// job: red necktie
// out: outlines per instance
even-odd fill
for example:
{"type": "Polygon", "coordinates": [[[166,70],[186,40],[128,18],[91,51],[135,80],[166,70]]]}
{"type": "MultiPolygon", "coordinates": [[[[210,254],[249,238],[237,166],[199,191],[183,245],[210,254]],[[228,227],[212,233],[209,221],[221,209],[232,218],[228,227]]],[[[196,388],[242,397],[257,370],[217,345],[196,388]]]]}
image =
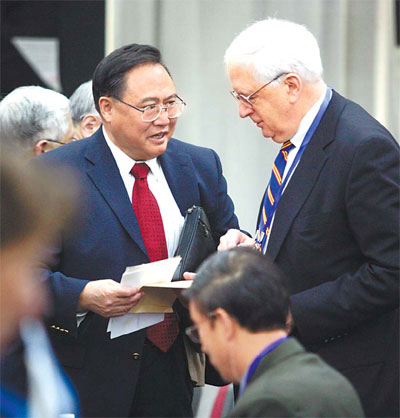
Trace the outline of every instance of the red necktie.
{"type": "MultiPolygon", "coordinates": [[[[168,258],[168,254],[164,229],[160,211],[156,199],[148,187],[147,176],[150,168],[144,163],[136,163],[130,172],[135,178],[132,197],[132,203],[150,262],[152,262],[168,258]]],[[[179,332],[178,322],[174,313],[165,313],[164,321],[147,328],[147,337],[150,341],[164,352],[168,350],[175,340],[179,332]]]]}

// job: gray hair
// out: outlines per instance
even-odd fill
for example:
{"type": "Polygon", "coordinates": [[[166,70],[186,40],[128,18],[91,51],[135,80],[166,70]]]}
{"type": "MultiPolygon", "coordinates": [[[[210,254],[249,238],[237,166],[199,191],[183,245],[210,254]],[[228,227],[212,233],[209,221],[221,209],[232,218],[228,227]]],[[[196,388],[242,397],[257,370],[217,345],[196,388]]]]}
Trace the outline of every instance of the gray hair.
{"type": "Polygon", "coordinates": [[[34,146],[39,140],[60,140],[65,136],[70,128],[70,110],[68,98],[61,94],[52,90],[37,86],[24,86],[15,89],[4,98],[0,103],[0,134],[1,138],[6,138],[10,142],[16,142],[26,148],[34,146]]]}
{"type": "Polygon", "coordinates": [[[70,101],[71,113],[74,123],[79,123],[85,116],[90,114],[100,118],[100,116],[97,111],[95,106],[92,89],[92,80],[89,80],[78,87],[70,97],[70,101]]]}
{"type": "Polygon", "coordinates": [[[315,82],[322,79],[323,69],[317,40],[305,26],[281,19],[269,18],[253,24],[241,32],[232,42],[226,51],[224,59],[227,68],[238,65],[244,65],[254,69],[255,77],[261,82],[266,82],[273,79],[279,74],[292,72],[298,74],[305,82],[315,82]]]}

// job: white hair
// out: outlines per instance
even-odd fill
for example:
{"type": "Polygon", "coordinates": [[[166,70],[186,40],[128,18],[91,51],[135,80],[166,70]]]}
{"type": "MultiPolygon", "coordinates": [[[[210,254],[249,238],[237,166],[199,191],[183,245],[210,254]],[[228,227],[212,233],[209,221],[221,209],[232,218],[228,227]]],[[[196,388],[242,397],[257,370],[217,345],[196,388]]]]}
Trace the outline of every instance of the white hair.
{"type": "Polygon", "coordinates": [[[92,115],[97,116],[100,120],[100,116],[96,110],[93,96],[92,87],[92,80],[89,80],[78,87],[70,97],[70,103],[72,119],[76,123],[80,122],[86,115],[92,115]]]}
{"type": "Polygon", "coordinates": [[[227,68],[238,65],[244,65],[254,70],[255,77],[261,82],[266,82],[273,79],[280,74],[292,72],[298,74],[305,82],[314,82],[322,79],[323,69],[318,44],[315,38],[305,26],[281,19],[270,18],[253,24],[241,32],[232,42],[226,51],[224,59],[227,68]]]}
{"type": "Polygon", "coordinates": [[[37,86],[24,86],[15,89],[4,98],[0,103],[0,137],[4,140],[16,142],[25,147],[31,147],[39,141],[47,139],[56,140],[62,139],[67,133],[70,128],[70,110],[68,98],[61,94],[52,90],[37,86]]]}

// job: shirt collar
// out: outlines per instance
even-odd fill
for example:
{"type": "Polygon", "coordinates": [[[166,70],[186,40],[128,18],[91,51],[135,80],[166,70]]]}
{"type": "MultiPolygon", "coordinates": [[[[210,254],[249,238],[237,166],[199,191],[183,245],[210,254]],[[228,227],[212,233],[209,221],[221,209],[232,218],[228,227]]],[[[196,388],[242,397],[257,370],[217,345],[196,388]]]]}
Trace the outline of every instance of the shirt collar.
{"type": "Polygon", "coordinates": [[[161,167],[159,162],[157,158],[152,159],[144,161],[135,160],[130,157],[125,153],[117,146],[113,142],[109,137],[103,125],[102,129],[104,137],[109,148],[114,158],[119,170],[121,174],[125,174],[130,173],[133,167],[136,163],[145,162],[149,167],[152,173],[158,181],[161,177],[161,167]]]}
{"type": "Polygon", "coordinates": [[[325,97],[326,93],[327,86],[325,84],[320,97],[317,101],[309,110],[304,116],[301,121],[298,129],[296,133],[290,140],[293,145],[295,145],[296,149],[300,147],[307,132],[316,116],[325,97]]]}

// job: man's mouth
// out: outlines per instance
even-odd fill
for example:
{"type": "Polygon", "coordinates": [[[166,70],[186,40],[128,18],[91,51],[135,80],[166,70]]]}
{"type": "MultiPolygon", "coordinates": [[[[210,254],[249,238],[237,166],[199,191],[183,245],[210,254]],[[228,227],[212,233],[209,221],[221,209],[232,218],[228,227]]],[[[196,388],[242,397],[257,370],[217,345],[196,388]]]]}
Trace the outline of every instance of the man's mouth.
{"type": "Polygon", "coordinates": [[[156,134],[151,136],[151,138],[156,139],[162,139],[165,135],[166,137],[167,132],[160,132],[156,134]]]}

